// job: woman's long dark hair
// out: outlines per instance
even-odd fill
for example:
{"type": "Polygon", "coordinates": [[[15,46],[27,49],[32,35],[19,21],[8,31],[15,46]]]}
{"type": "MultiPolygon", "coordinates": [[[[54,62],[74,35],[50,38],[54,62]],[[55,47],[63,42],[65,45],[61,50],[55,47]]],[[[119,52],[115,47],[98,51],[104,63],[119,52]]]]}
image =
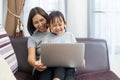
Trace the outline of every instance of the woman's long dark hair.
{"type": "Polygon", "coordinates": [[[37,14],[39,14],[45,18],[47,22],[46,25],[48,22],[48,15],[43,9],[39,7],[34,7],[36,8],[32,8],[29,14],[27,26],[28,31],[30,34],[31,36],[36,29],[33,24],[33,20],[32,22],[33,17],[37,14]]]}

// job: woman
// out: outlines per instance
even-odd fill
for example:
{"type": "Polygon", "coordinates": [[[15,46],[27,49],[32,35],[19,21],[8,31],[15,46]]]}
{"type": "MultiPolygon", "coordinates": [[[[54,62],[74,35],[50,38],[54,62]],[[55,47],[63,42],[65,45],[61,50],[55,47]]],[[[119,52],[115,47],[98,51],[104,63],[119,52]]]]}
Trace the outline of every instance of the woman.
{"type": "Polygon", "coordinates": [[[30,34],[31,35],[28,40],[28,61],[30,65],[34,68],[33,72],[34,80],[51,80],[52,76],[52,69],[48,68],[42,64],[41,60],[39,59],[40,55],[40,48],[39,44],[41,43],[42,37],[43,39],[45,35],[49,32],[48,29],[47,22],[48,24],[48,15],[42,8],[36,7],[34,8],[32,8],[29,14],[27,28],[28,26],[28,31],[30,34]]]}

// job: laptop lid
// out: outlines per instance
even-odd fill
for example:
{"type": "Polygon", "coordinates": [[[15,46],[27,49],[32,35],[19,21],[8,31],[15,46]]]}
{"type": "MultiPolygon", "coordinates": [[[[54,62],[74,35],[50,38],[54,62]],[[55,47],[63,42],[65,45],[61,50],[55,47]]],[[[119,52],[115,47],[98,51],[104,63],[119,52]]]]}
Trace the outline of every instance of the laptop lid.
{"type": "Polygon", "coordinates": [[[84,58],[85,48],[85,44],[83,43],[43,43],[45,44],[41,44],[41,57],[42,63],[48,67],[83,67],[84,65],[84,58]]]}

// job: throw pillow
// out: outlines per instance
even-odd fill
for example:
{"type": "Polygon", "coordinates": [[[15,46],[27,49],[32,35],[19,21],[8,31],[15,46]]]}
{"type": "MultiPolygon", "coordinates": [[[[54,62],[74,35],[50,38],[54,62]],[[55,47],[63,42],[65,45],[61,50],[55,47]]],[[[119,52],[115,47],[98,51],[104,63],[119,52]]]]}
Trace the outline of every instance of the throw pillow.
{"type": "Polygon", "coordinates": [[[14,73],[17,71],[18,67],[17,59],[14,51],[9,38],[5,30],[1,25],[0,27],[0,53],[7,62],[9,64],[10,68],[13,72],[14,73]]]}
{"type": "Polygon", "coordinates": [[[10,69],[9,65],[8,64],[4,59],[3,56],[0,55],[0,73],[1,71],[0,76],[0,80],[16,80],[16,79],[11,70],[10,69]]]}

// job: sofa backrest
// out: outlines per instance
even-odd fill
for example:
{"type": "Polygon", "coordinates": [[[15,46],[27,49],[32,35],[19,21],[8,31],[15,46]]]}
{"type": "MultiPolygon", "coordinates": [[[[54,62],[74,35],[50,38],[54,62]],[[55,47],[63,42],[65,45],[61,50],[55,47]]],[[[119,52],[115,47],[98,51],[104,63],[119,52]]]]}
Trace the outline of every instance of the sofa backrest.
{"type": "MultiPolygon", "coordinates": [[[[84,68],[77,68],[77,69],[76,73],[79,74],[87,73],[92,72],[102,71],[106,71],[109,70],[109,63],[108,54],[108,50],[107,45],[105,40],[99,39],[83,38],[77,38],[77,42],[80,43],[85,43],[85,55],[86,67],[84,68]]],[[[28,64],[27,59],[28,52],[27,51],[27,42],[28,38],[26,37],[20,37],[14,38],[16,37],[10,37],[13,47],[16,53],[17,58],[18,60],[19,70],[23,70],[22,71],[31,73],[32,71],[32,67],[28,64]]]]}
{"type": "Polygon", "coordinates": [[[108,51],[107,44],[105,40],[99,39],[84,38],[77,38],[77,42],[80,43],[85,43],[85,60],[86,64],[85,68],[77,68],[77,72],[75,73],[80,74],[92,72],[105,71],[110,70],[109,66],[108,51]]]}
{"type": "Polygon", "coordinates": [[[32,72],[32,67],[29,65],[28,60],[28,55],[27,46],[27,42],[28,38],[26,37],[10,37],[12,45],[13,45],[14,51],[15,51],[18,62],[18,67],[20,71],[26,72],[31,74],[32,72]]]}

